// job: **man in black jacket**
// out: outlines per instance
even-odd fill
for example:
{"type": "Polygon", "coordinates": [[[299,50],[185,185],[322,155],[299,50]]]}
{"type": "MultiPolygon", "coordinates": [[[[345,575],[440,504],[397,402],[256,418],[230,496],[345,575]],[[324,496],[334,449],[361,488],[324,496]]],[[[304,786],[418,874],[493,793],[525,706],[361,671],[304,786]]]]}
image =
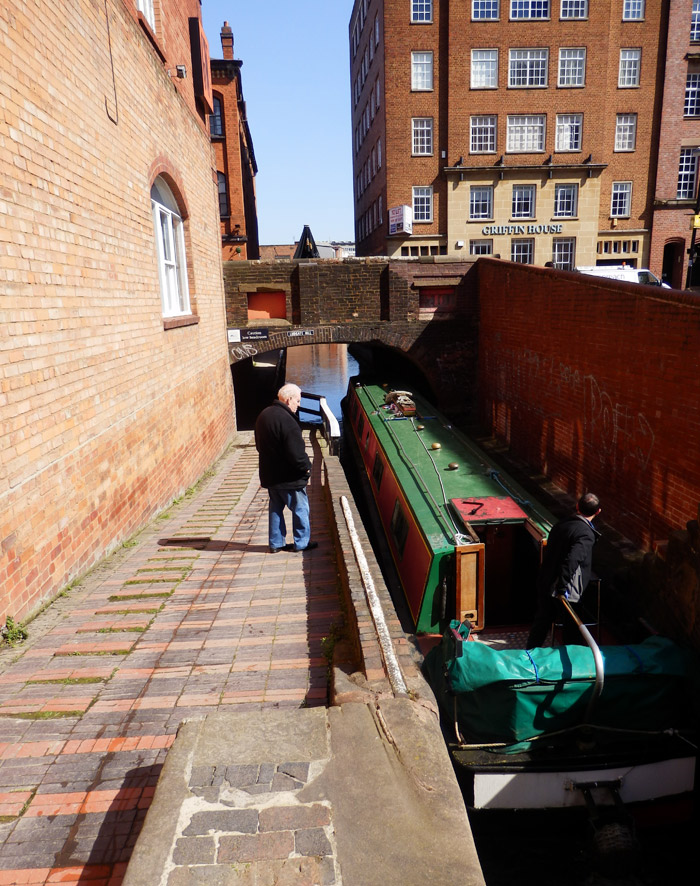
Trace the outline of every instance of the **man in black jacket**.
{"type": "MultiPolygon", "coordinates": [[[[550,532],[537,582],[538,607],[527,643],[528,650],[544,643],[552,622],[563,616],[567,626],[565,610],[557,604],[557,597],[564,597],[574,605],[580,599],[590,580],[593,547],[600,534],[593,528],[592,521],[601,511],[599,498],[592,493],[587,493],[579,499],[574,515],[556,524],[550,532]]],[[[578,634],[565,630],[565,641],[575,642],[578,634]]]]}
{"type": "Polygon", "coordinates": [[[301,402],[301,390],[296,384],[286,384],[279,390],[277,400],[263,410],[256,421],[255,430],[255,441],[259,456],[259,471],[261,485],[269,491],[269,549],[272,554],[285,549],[297,552],[316,548],[318,543],[310,541],[309,505],[306,489],[311,471],[311,463],[306,451],[300,425],[295,415],[301,402]],[[286,546],[286,526],[284,516],[285,507],[292,511],[293,544],[286,546]]]}

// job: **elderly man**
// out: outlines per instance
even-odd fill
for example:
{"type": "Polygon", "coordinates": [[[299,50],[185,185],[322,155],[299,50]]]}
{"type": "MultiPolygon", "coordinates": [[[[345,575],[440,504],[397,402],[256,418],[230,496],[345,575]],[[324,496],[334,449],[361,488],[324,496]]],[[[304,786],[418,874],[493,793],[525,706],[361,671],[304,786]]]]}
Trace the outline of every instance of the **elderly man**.
{"type": "Polygon", "coordinates": [[[299,552],[316,548],[318,544],[310,540],[309,504],[306,490],[311,468],[311,463],[306,451],[300,425],[296,416],[301,400],[301,390],[296,384],[286,384],[278,391],[277,400],[263,410],[256,421],[255,430],[255,441],[259,456],[259,471],[261,485],[269,491],[269,549],[271,553],[287,550],[299,552]],[[284,515],[285,506],[292,514],[293,545],[286,545],[286,525],[284,515]]]}

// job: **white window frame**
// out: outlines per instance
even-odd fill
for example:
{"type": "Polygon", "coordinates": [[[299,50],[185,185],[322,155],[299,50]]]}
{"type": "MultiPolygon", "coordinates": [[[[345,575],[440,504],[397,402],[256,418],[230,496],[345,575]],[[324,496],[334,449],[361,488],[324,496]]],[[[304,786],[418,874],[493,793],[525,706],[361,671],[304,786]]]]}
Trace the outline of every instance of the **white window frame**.
{"type": "Polygon", "coordinates": [[[154,0],[136,0],[136,5],[139,12],[141,12],[152,30],[155,34],[155,17],[154,0]]]}
{"type": "Polygon", "coordinates": [[[413,223],[432,223],[433,219],[433,186],[414,186],[412,189],[412,197],[413,219],[413,223]]]}
{"type": "Polygon", "coordinates": [[[470,154],[476,154],[495,153],[497,148],[497,115],[478,115],[470,117],[470,154]]]}
{"type": "Polygon", "coordinates": [[[696,117],[700,116],[700,72],[692,71],[687,73],[686,82],[684,104],[684,117],[696,117]]]}
{"type": "Polygon", "coordinates": [[[638,88],[640,84],[641,62],[641,48],[635,47],[626,47],[620,49],[618,80],[618,88],[638,88]]]}
{"type": "Polygon", "coordinates": [[[578,213],[578,194],[579,186],[575,183],[561,183],[555,185],[554,205],[553,214],[553,218],[576,218],[578,213]]]}
{"type": "Polygon", "coordinates": [[[510,20],[546,20],[550,18],[550,0],[510,0],[510,20]]]}
{"type": "Polygon", "coordinates": [[[493,255],[493,239],[488,238],[484,239],[474,239],[469,241],[469,254],[474,256],[487,255],[493,255]]]}
{"type": "Polygon", "coordinates": [[[434,60],[432,51],[411,51],[411,87],[412,91],[433,91],[433,62],[434,60]]]}
{"type": "Polygon", "coordinates": [[[419,118],[412,118],[412,156],[432,156],[433,152],[433,117],[421,117],[419,118]]]}
{"type": "Polygon", "coordinates": [[[563,270],[575,270],[576,237],[564,237],[560,238],[554,237],[552,243],[552,262],[555,268],[563,270]],[[563,261],[562,256],[567,256],[563,261]]]}
{"type": "Polygon", "coordinates": [[[469,219],[472,221],[477,220],[493,220],[494,190],[493,185],[472,185],[470,188],[469,219]]]}
{"type": "Polygon", "coordinates": [[[697,190],[698,172],[698,155],[700,151],[697,147],[683,147],[680,151],[677,191],[677,199],[695,199],[697,190]]]}
{"type": "Polygon", "coordinates": [[[586,49],[582,47],[562,47],[559,51],[558,80],[558,86],[572,88],[585,86],[586,72],[586,49]]]}
{"type": "Polygon", "coordinates": [[[507,128],[506,149],[507,153],[540,153],[544,151],[546,132],[546,115],[509,115],[507,119],[507,128]]]}
{"type": "Polygon", "coordinates": [[[548,48],[518,48],[509,50],[508,88],[546,88],[548,84],[548,72],[549,52],[548,48]]]}
{"type": "Polygon", "coordinates": [[[479,49],[471,49],[470,89],[496,89],[498,86],[498,49],[479,49]]]}
{"type": "Polygon", "coordinates": [[[187,274],[187,268],[183,221],[171,190],[162,178],[158,177],[155,181],[151,190],[151,203],[155,237],[163,317],[167,318],[191,314],[187,274]]]}
{"type": "Polygon", "coordinates": [[[629,218],[631,215],[631,206],[632,184],[631,180],[624,182],[612,182],[610,218],[629,218]]]}
{"type": "Polygon", "coordinates": [[[472,20],[476,21],[493,20],[498,20],[500,15],[500,8],[499,0],[472,0],[472,20]]]}
{"type": "Polygon", "coordinates": [[[690,40],[692,42],[696,42],[700,41],[700,0],[693,0],[692,5],[691,17],[690,40]]]}
{"type": "Polygon", "coordinates": [[[534,264],[534,259],[535,243],[534,238],[511,238],[511,261],[518,263],[529,264],[534,264]]]}
{"type": "Polygon", "coordinates": [[[561,20],[584,20],[588,18],[588,0],[561,0],[560,13],[561,20]]]}
{"type": "Polygon", "coordinates": [[[411,17],[410,19],[412,23],[432,23],[433,19],[433,0],[411,0],[411,17]]]}
{"type": "Polygon", "coordinates": [[[623,8],[622,17],[623,21],[635,21],[644,20],[645,14],[645,0],[623,0],[623,8]]]}
{"type": "Polygon", "coordinates": [[[535,218],[536,193],[536,186],[533,184],[513,184],[512,189],[511,212],[511,218],[516,219],[531,219],[535,218]]]}
{"type": "Polygon", "coordinates": [[[582,149],[582,140],[583,118],[583,114],[556,114],[555,149],[556,152],[580,152],[582,149]]]}
{"type": "Polygon", "coordinates": [[[615,140],[614,149],[617,152],[632,152],[636,150],[637,114],[618,114],[616,118],[615,140]]]}

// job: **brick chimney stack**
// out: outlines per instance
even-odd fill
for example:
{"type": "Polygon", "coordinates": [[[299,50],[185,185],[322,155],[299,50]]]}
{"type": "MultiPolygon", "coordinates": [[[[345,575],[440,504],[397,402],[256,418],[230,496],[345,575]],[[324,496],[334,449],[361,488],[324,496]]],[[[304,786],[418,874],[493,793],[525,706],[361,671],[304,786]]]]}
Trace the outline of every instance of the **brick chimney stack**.
{"type": "Polygon", "coordinates": [[[234,58],[233,51],[234,42],[232,29],[229,25],[228,21],[225,21],[221,31],[221,41],[223,54],[223,58],[231,60],[234,58]]]}

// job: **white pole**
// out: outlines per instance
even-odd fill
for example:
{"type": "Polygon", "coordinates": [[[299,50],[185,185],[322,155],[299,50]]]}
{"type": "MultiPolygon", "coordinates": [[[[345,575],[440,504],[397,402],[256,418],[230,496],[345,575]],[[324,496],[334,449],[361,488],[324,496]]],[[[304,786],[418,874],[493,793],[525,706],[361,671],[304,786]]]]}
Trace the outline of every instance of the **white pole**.
{"type": "Polygon", "coordinates": [[[395,695],[408,695],[407,688],[401,672],[379,598],[376,591],[366,558],[363,551],[346,496],[341,496],[340,499],[358,567],[378,637],[382,653],[390,682],[395,695]]]}

